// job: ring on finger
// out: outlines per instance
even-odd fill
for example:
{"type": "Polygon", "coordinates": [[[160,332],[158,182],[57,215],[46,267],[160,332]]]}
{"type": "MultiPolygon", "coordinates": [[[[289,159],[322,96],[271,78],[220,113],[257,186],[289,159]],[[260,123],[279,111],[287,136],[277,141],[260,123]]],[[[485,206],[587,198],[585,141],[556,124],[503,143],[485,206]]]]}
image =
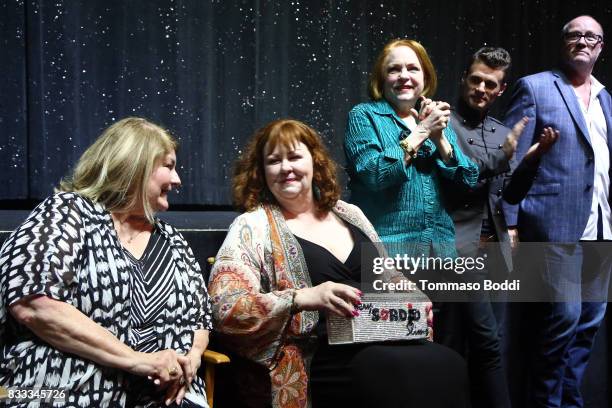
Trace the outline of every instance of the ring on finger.
{"type": "Polygon", "coordinates": [[[174,367],[168,368],[168,373],[170,376],[174,376],[178,374],[178,368],[176,366],[172,366],[174,367]]]}

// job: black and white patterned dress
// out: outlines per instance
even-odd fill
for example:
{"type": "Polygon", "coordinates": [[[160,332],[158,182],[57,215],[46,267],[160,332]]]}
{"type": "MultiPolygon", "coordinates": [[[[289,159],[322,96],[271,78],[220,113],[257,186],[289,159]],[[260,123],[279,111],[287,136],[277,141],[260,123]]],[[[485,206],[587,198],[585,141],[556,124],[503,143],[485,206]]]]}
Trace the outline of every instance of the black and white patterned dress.
{"type": "MultiPolygon", "coordinates": [[[[132,284],[131,327],[129,343],[134,350],[141,352],[154,352],[159,350],[157,326],[159,321],[165,317],[167,305],[167,301],[175,291],[173,278],[175,265],[172,261],[172,247],[157,228],[154,228],[148,243],[140,259],[135,258],[127,249],[123,249],[125,255],[132,267],[132,284]]],[[[164,396],[164,391],[158,391],[151,382],[143,377],[132,377],[133,389],[128,396],[128,406],[141,405],[148,407],[155,407],[164,396]]],[[[201,378],[196,377],[186,395],[185,399],[198,406],[207,406],[204,384],[201,378]]]]}
{"type": "MultiPolygon", "coordinates": [[[[0,385],[27,387],[60,387],[66,389],[66,403],[59,405],[81,407],[126,406],[127,394],[138,388],[133,377],[119,370],[104,367],[70,354],[65,354],[42,341],[24,326],[17,324],[8,311],[8,307],[23,297],[40,294],[71,304],[126,344],[131,345],[135,338],[132,327],[133,290],[134,286],[132,265],[124,253],[114,228],[110,213],[99,204],[94,203],[74,193],[58,193],[43,201],[6,241],[0,252],[0,385]]],[[[155,227],[170,249],[167,272],[172,274],[171,290],[166,296],[164,307],[156,317],[154,329],[157,350],[173,349],[180,353],[187,353],[192,346],[194,330],[213,329],[208,296],[200,268],[190,248],[180,233],[163,221],[157,220],[155,227]]],[[[199,381],[194,387],[200,388],[203,384],[199,381]]]]}

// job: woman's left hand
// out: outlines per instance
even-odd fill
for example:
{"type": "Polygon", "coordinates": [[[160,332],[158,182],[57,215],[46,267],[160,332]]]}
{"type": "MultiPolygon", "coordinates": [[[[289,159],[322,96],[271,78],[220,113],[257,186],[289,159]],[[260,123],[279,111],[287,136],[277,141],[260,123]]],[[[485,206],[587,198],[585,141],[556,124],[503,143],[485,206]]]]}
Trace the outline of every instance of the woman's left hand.
{"type": "Polygon", "coordinates": [[[171,383],[166,390],[164,401],[166,405],[170,405],[174,401],[178,405],[180,405],[189,387],[190,383],[188,380],[192,375],[191,362],[190,358],[186,355],[182,356],[178,356],[177,360],[181,366],[183,373],[183,375],[171,383]]]}
{"type": "Polygon", "coordinates": [[[187,355],[189,362],[189,368],[183,366],[186,381],[190,384],[196,376],[199,369],[201,365],[202,355],[203,351],[192,348],[187,355]],[[191,373],[188,375],[186,374],[191,373]]]}
{"type": "Polygon", "coordinates": [[[168,388],[164,400],[167,406],[173,401],[179,406],[185,395],[188,390],[190,385],[197,374],[197,372],[201,365],[201,360],[202,352],[193,348],[184,356],[180,356],[179,362],[183,371],[184,375],[168,388]]]}

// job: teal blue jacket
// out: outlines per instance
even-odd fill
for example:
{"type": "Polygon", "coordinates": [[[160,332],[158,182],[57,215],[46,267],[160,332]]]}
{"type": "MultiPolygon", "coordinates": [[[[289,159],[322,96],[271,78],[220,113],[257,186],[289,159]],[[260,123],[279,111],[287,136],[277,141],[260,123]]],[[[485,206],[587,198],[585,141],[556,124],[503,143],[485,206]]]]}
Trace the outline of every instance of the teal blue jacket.
{"type": "Polygon", "coordinates": [[[478,168],[458,147],[454,131],[448,126],[443,132],[453,149],[454,157],[448,164],[443,162],[434,143],[428,138],[418,151],[417,158],[408,165],[404,165],[404,153],[399,144],[401,132],[408,129],[406,125],[385,100],[356,105],[349,113],[344,145],[350,179],[351,201],[362,209],[374,226],[384,243],[400,243],[405,246],[400,250],[390,252],[445,256],[455,256],[454,240],[455,236],[453,223],[443,204],[443,193],[453,193],[449,191],[444,192],[439,178],[443,177],[470,188],[476,185],[478,177],[478,168]]]}

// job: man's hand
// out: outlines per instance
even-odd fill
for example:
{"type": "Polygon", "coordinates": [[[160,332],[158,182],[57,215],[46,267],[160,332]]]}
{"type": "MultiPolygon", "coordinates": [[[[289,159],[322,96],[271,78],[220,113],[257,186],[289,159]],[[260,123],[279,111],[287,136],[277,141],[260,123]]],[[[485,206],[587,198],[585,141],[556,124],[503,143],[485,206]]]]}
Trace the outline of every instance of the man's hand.
{"type": "Polygon", "coordinates": [[[543,130],[537,143],[531,146],[527,152],[524,158],[526,160],[530,163],[536,163],[540,160],[543,155],[547,153],[556,142],[560,135],[559,131],[554,129],[550,127],[543,128],[543,130]]]}
{"type": "Polygon", "coordinates": [[[518,142],[525,127],[529,120],[527,117],[524,117],[516,123],[506,137],[502,149],[506,155],[507,159],[510,160],[515,153],[518,145],[518,142]]]}
{"type": "Polygon", "coordinates": [[[508,231],[512,253],[515,254],[519,244],[518,229],[515,227],[510,227],[509,226],[508,231]]]}

